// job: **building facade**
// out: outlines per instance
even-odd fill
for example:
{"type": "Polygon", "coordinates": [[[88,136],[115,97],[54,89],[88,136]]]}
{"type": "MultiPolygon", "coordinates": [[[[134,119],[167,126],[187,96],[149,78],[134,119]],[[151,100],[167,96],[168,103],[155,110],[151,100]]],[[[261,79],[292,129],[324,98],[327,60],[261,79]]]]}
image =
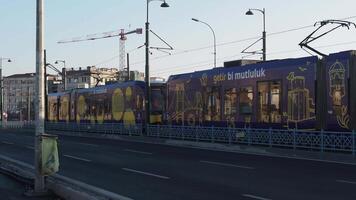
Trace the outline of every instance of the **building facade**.
{"type": "Polygon", "coordinates": [[[34,100],[35,88],[34,90],[35,84],[35,73],[27,73],[25,74],[17,74],[9,76],[3,78],[3,111],[5,114],[3,115],[4,119],[11,120],[26,120],[26,121],[34,119],[34,103],[33,105],[34,100]]]}
{"type": "Polygon", "coordinates": [[[76,69],[72,68],[69,69],[65,69],[65,76],[66,90],[69,90],[79,88],[90,88],[101,85],[105,85],[106,82],[117,80],[117,76],[118,70],[115,68],[97,68],[93,66],[88,66],[88,67],[83,69],[83,68],[76,69]]]}
{"type": "MultiPolygon", "coordinates": [[[[3,113],[5,113],[4,117],[8,120],[14,120],[27,121],[34,120],[34,107],[35,87],[36,73],[26,73],[24,74],[16,74],[8,76],[3,78],[3,113]]],[[[48,93],[59,92],[63,92],[63,86],[60,77],[53,75],[47,75],[47,87],[48,93]]]]}

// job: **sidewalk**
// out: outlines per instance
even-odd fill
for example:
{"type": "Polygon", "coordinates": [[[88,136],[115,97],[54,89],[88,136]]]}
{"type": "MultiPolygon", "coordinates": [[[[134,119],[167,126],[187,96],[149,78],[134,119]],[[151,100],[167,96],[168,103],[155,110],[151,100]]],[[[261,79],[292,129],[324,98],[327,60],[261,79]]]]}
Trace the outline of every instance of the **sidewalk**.
{"type": "Polygon", "coordinates": [[[3,174],[0,170],[0,199],[7,200],[59,200],[59,198],[54,196],[44,197],[27,197],[22,194],[26,191],[27,187],[26,185],[20,182],[19,182],[13,178],[3,174]]]}

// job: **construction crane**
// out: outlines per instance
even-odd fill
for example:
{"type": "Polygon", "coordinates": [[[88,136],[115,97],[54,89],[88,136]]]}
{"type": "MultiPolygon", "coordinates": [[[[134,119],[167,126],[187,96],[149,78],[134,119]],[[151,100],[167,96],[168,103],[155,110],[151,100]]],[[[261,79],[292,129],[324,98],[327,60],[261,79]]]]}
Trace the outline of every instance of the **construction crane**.
{"type": "Polygon", "coordinates": [[[131,31],[125,32],[125,30],[123,29],[116,31],[106,32],[98,34],[92,34],[80,37],[76,37],[68,40],[62,40],[57,42],[60,44],[69,43],[87,41],[115,37],[119,37],[119,71],[123,71],[126,67],[126,58],[125,47],[125,43],[127,39],[126,35],[137,33],[135,34],[142,34],[142,28],[138,28],[136,29],[131,31]]]}

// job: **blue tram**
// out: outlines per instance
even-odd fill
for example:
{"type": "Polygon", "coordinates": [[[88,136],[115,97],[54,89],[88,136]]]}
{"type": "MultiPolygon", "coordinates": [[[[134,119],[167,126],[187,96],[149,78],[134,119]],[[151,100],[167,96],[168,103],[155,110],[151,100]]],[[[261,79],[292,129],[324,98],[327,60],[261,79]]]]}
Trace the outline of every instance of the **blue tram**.
{"type": "Polygon", "coordinates": [[[348,131],[356,128],[356,66],[355,62],[356,51],[347,51],[333,54],[321,60],[315,56],[291,59],[275,60],[242,66],[213,68],[214,69],[170,76],[167,85],[167,122],[173,124],[195,126],[206,126],[212,125],[217,126],[269,128],[323,129],[348,131]]]}
{"type": "MultiPolygon", "coordinates": [[[[356,51],[345,51],[339,53],[331,54],[321,59],[315,56],[262,62],[241,66],[223,67],[183,74],[171,75],[166,84],[150,84],[151,104],[150,123],[195,126],[247,127],[260,128],[336,130],[348,131],[356,129],[356,51]]],[[[145,123],[145,103],[146,90],[145,83],[140,81],[128,81],[130,82],[119,83],[87,89],[78,89],[63,93],[49,94],[47,103],[48,121],[87,123],[123,123],[129,125],[145,123]]]]}

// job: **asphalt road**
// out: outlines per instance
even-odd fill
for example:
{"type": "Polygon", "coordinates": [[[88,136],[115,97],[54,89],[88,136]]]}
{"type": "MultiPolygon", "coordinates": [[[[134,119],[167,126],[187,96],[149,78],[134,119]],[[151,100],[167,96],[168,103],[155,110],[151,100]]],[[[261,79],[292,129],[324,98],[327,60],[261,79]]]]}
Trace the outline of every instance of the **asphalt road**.
{"type": "MultiPolygon", "coordinates": [[[[286,200],[293,199],[299,200],[314,199],[335,199],[356,200],[356,165],[321,162],[317,161],[293,159],[213,151],[127,141],[60,136],[59,140],[60,156],[60,174],[135,199],[157,199],[161,200],[174,199],[180,200],[193,199],[215,200],[226,199],[244,199],[248,200],[255,199],[259,200],[276,199],[286,200]]],[[[28,163],[33,165],[33,135],[20,133],[0,133],[0,154],[28,163]]]]}

